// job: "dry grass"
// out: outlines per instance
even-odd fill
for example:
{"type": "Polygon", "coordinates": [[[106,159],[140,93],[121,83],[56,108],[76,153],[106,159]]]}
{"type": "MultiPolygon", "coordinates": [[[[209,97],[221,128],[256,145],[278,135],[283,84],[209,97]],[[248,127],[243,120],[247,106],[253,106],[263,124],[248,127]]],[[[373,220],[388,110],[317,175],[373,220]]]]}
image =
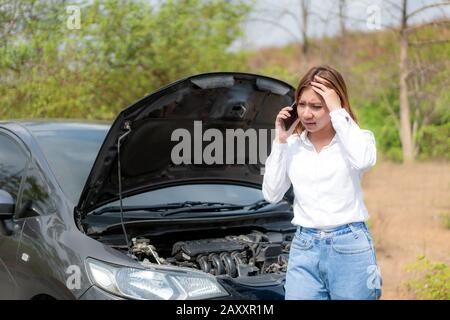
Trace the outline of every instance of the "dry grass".
{"type": "Polygon", "coordinates": [[[405,271],[406,266],[414,261],[418,255],[425,254],[429,260],[450,263],[450,230],[441,217],[450,214],[450,163],[420,163],[409,165],[403,165],[388,163],[380,163],[364,175],[363,186],[366,204],[370,214],[370,224],[376,246],[378,260],[384,281],[383,290],[383,299],[415,299],[414,294],[406,289],[403,283],[412,276],[405,271]]]}

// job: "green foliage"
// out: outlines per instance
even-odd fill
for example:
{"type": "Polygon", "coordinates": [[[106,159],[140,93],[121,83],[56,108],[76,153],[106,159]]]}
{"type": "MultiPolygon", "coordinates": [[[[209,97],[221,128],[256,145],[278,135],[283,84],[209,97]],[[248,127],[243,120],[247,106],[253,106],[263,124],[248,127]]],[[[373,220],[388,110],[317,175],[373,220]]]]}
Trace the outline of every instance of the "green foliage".
{"type": "MultiPolygon", "coordinates": [[[[110,119],[130,103],[156,89],[185,76],[203,72],[241,70],[245,69],[245,57],[238,53],[229,52],[230,45],[241,33],[240,24],[250,10],[248,1],[190,0],[175,0],[161,1],[156,5],[144,0],[71,1],[70,5],[79,5],[81,9],[81,30],[71,30],[67,28],[66,1],[19,0],[15,2],[20,23],[7,34],[0,34],[5,41],[0,48],[0,117],[5,118],[29,118],[50,117],[96,119],[110,119]]],[[[13,20],[14,6],[0,6],[0,21],[9,22],[13,20]]]]}
{"type": "MultiPolygon", "coordinates": [[[[299,45],[289,45],[278,50],[265,49],[259,52],[231,52],[231,44],[242,35],[241,26],[251,9],[253,1],[243,0],[169,0],[163,1],[129,0],[3,0],[0,5],[0,117],[4,119],[13,118],[51,118],[112,119],[124,107],[152,91],[186,76],[204,72],[225,71],[238,71],[260,73],[286,81],[295,87],[300,77],[311,64],[329,64],[341,71],[348,85],[352,105],[362,127],[372,130],[376,136],[379,155],[394,161],[402,161],[398,117],[399,112],[398,63],[399,49],[397,35],[393,32],[350,32],[344,37],[311,38],[309,58],[302,56],[299,45]],[[81,9],[81,30],[72,30],[67,27],[67,5],[78,5],[81,9]]],[[[411,47],[408,54],[412,71],[408,77],[411,122],[416,129],[415,143],[419,159],[450,159],[450,93],[448,89],[450,76],[450,43],[411,47]]],[[[441,34],[432,28],[418,28],[410,40],[414,42],[426,41],[448,37],[448,30],[441,34]]]]}
{"type": "Polygon", "coordinates": [[[449,264],[437,262],[431,262],[423,255],[418,257],[416,262],[407,266],[407,271],[415,274],[415,278],[409,280],[406,284],[407,288],[413,291],[418,299],[437,300],[450,300],[450,269],[449,264]]]}
{"type": "Polygon", "coordinates": [[[379,153],[384,155],[387,159],[398,162],[402,161],[402,151],[399,136],[398,126],[394,116],[388,112],[384,106],[383,101],[377,101],[373,102],[367,101],[366,102],[362,102],[356,110],[357,116],[361,127],[371,130],[375,136],[379,153]]]}
{"type": "Polygon", "coordinates": [[[430,158],[450,160],[450,121],[442,125],[431,125],[425,126],[421,129],[419,138],[420,154],[420,159],[426,159],[430,158]]]}
{"type": "Polygon", "coordinates": [[[434,115],[434,119],[430,119],[431,124],[427,124],[420,128],[417,139],[419,147],[419,159],[423,160],[431,158],[436,159],[450,160],[450,107],[449,109],[450,101],[450,92],[447,91],[443,94],[439,95],[435,102],[434,115]]]}

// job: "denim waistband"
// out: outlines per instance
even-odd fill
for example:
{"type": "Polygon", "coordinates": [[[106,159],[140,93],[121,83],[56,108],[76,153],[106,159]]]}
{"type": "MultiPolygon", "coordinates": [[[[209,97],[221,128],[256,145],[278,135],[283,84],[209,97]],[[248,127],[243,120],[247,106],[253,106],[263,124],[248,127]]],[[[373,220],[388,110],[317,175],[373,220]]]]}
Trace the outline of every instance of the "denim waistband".
{"type": "Polygon", "coordinates": [[[298,226],[297,230],[301,233],[306,233],[312,235],[321,236],[321,237],[325,234],[331,235],[335,235],[346,234],[351,232],[355,232],[356,230],[360,230],[362,229],[367,230],[367,226],[365,222],[355,222],[351,223],[332,228],[325,229],[311,228],[304,227],[300,226],[298,226]]]}

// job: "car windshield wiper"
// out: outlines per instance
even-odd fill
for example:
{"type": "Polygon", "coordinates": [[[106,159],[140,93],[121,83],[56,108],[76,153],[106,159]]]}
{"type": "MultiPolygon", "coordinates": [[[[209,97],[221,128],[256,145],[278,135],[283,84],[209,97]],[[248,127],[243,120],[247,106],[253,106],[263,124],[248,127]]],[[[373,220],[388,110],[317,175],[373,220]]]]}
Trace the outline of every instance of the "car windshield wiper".
{"type": "Polygon", "coordinates": [[[242,209],[246,206],[233,204],[217,202],[188,202],[188,204],[182,203],[183,205],[181,207],[171,210],[166,211],[161,213],[161,217],[166,217],[172,215],[180,213],[191,212],[199,212],[204,211],[208,212],[215,211],[229,211],[242,209]]]}
{"type": "Polygon", "coordinates": [[[210,212],[213,211],[228,211],[241,210],[245,210],[245,212],[252,211],[256,211],[263,207],[271,204],[264,199],[262,199],[248,205],[239,205],[226,203],[214,202],[200,202],[187,207],[178,208],[161,213],[161,216],[165,217],[168,216],[180,213],[190,212],[197,211],[195,212],[204,211],[210,212]]]}
{"type": "MultiPolygon", "coordinates": [[[[219,202],[213,202],[191,201],[161,204],[148,206],[123,206],[123,212],[143,211],[148,212],[156,212],[160,214],[160,216],[164,217],[187,212],[198,212],[205,211],[209,212],[214,211],[232,211],[241,209],[247,211],[256,211],[270,204],[270,203],[263,199],[247,205],[241,205],[219,202]]],[[[120,212],[120,206],[107,206],[91,213],[93,215],[101,215],[105,213],[120,212]]]]}
{"type": "MultiPolygon", "coordinates": [[[[184,201],[186,202],[181,202],[161,204],[148,206],[123,206],[123,212],[141,211],[154,212],[161,212],[163,216],[169,215],[173,212],[174,213],[190,211],[195,208],[195,210],[210,209],[238,209],[243,208],[244,206],[226,203],[218,202],[184,201]],[[176,210],[172,211],[171,209],[176,210]]],[[[120,206],[108,206],[100,209],[91,213],[93,215],[101,215],[105,213],[120,212],[120,206]]]]}
{"type": "Polygon", "coordinates": [[[259,209],[268,205],[270,204],[272,204],[264,199],[261,199],[245,207],[245,209],[253,211],[259,210],[259,209]]]}

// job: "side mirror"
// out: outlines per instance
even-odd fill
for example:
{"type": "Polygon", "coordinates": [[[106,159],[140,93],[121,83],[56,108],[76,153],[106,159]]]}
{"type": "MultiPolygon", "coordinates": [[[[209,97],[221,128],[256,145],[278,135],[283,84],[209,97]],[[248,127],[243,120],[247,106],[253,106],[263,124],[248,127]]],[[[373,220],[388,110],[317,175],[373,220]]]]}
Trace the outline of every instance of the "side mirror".
{"type": "Polygon", "coordinates": [[[3,190],[0,189],[0,220],[8,220],[13,218],[15,206],[15,201],[11,195],[7,192],[3,190]]]}
{"type": "Polygon", "coordinates": [[[35,207],[33,201],[31,200],[27,200],[24,205],[20,208],[16,214],[16,219],[28,218],[31,217],[43,215],[40,213],[39,209],[35,207]]]}

